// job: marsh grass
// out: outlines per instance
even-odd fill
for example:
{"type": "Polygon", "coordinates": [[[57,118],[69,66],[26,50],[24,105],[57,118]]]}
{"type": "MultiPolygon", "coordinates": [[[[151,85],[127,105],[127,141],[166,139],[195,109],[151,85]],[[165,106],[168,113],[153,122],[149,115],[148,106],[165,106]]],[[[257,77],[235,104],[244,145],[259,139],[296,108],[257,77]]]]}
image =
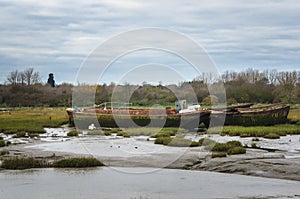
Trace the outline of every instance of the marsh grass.
{"type": "Polygon", "coordinates": [[[227,157],[227,153],[225,152],[213,152],[211,156],[213,158],[227,157]]]}
{"type": "Polygon", "coordinates": [[[20,158],[16,157],[18,158],[12,158],[4,159],[2,163],[1,167],[5,169],[18,170],[34,168],[44,168],[49,166],[49,165],[46,161],[42,160],[40,160],[32,158],[20,158]]]}
{"type": "Polygon", "coordinates": [[[215,143],[215,144],[212,149],[213,153],[225,153],[229,155],[243,154],[246,153],[246,150],[239,141],[228,141],[230,142],[222,143],[215,143]]]}
{"type": "Polygon", "coordinates": [[[89,167],[93,167],[104,166],[104,164],[95,158],[86,157],[83,157],[79,158],[68,158],[60,160],[57,161],[53,163],[53,167],[60,168],[78,168],[89,167]]]}
{"type": "Polygon", "coordinates": [[[265,134],[264,138],[271,139],[279,139],[280,137],[278,134],[274,133],[270,133],[266,135],[265,134]]]}
{"type": "Polygon", "coordinates": [[[300,121],[300,108],[298,107],[290,109],[290,111],[288,117],[289,119],[296,120],[300,121]]]}
{"type": "MultiPolygon", "coordinates": [[[[282,124],[284,125],[266,126],[245,127],[241,126],[224,126],[220,134],[225,134],[230,136],[251,137],[264,137],[270,134],[276,134],[280,136],[293,135],[300,134],[300,125],[286,124],[282,124]]],[[[219,132],[219,127],[215,127],[210,129],[210,132],[219,132]]]]}
{"type": "MultiPolygon", "coordinates": [[[[45,168],[49,167],[64,168],[76,168],[93,167],[104,166],[104,164],[98,160],[94,158],[87,157],[75,158],[68,158],[60,160],[55,161],[52,163],[47,162],[49,161],[34,158],[30,157],[26,158],[12,157],[14,158],[8,158],[3,160],[1,167],[5,169],[18,170],[28,169],[35,168],[45,168]]],[[[8,153],[6,151],[2,151],[1,154],[3,153],[3,155],[8,153]]]]}
{"type": "Polygon", "coordinates": [[[157,144],[165,145],[175,147],[198,147],[200,146],[199,142],[195,142],[188,139],[186,139],[182,137],[173,137],[175,138],[167,137],[157,137],[154,143],[157,144]]]}
{"type": "Polygon", "coordinates": [[[246,149],[243,147],[232,147],[234,148],[230,148],[227,153],[229,154],[227,155],[231,155],[244,154],[246,153],[246,149]]]}
{"type": "Polygon", "coordinates": [[[123,136],[125,138],[129,138],[130,136],[130,134],[126,133],[128,132],[118,131],[117,134],[117,136],[123,136]]]}
{"type": "Polygon", "coordinates": [[[22,131],[35,134],[38,133],[45,133],[44,127],[59,127],[64,124],[68,124],[68,117],[66,112],[64,108],[14,108],[10,112],[0,113],[0,132],[7,134],[14,134],[18,132],[22,132],[22,131]]]}

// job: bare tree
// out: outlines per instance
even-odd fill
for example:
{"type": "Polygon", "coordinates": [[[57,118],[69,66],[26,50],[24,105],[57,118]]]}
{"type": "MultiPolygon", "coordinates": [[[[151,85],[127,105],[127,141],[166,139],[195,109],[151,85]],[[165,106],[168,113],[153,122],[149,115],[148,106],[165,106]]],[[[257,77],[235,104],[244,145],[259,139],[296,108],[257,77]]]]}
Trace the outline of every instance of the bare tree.
{"type": "Polygon", "coordinates": [[[17,84],[18,74],[19,73],[18,70],[16,70],[11,72],[10,72],[8,76],[7,75],[7,80],[9,83],[14,85],[17,84]]]}
{"type": "Polygon", "coordinates": [[[279,83],[282,88],[282,90],[281,92],[285,95],[286,101],[286,102],[291,103],[293,103],[295,96],[295,91],[297,80],[297,72],[295,71],[291,72],[282,72],[278,73],[278,79],[279,83]]]}
{"type": "Polygon", "coordinates": [[[277,78],[276,78],[278,75],[278,73],[276,69],[274,69],[270,71],[269,78],[270,83],[275,85],[277,82],[277,78]]]}
{"type": "Polygon", "coordinates": [[[18,73],[17,82],[22,84],[23,86],[25,82],[25,76],[24,72],[20,72],[18,73]]]}
{"type": "Polygon", "coordinates": [[[32,68],[28,68],[30,69],[26,69],[24,72],[25,78],[25,82],[26,80],[27,85],[31,85],[32,81],[33,73],[34,69],[32,68]]]}
{"type": "Polygon", "coordinates": [[[32,84],[36,84],[40,82],[41,81],[40,77],[39,72],[34,72],[32,76],[32,84]]]}
{"type": "Polygon", "coordinates": [[[295,71],[291,71],[293,72],[281,72],[279,73],[277,78],[280,84],[283,85],[288,85],[295,86],[295,85],[297,82],[297,72],[295,71]]]}

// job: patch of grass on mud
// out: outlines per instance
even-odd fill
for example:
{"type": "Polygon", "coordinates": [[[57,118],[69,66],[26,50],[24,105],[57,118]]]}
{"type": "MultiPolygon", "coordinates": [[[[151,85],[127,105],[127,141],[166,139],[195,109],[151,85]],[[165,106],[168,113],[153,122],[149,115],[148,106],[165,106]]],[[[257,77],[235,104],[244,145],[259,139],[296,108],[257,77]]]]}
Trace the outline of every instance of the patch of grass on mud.
{"type": "Polygon", "coordinates": [[[227,157],[223,155],[222,154],[225,153],[229,155],[244,154],[246,153],[246,150],[239,141],[230,141],[226,143],[215,143],[215,144],[212,149],[213,152],[212,157],[217,157],[219,155],[221,157],[227,157]],[[218,153],[219,153],[221,154],[217,154],[218,153]]]}
{"type": "Polygon", "coordinates": [[[18,170],[34,168],[44,168],[49,166],[49,165],[46,161],[42,160],[40,160],[32,158],[20,158],[16,157],[18,158],[12,158],[4,159],[2,163],[1,167],[5,169],[18,170]]]}
{"type": "Polygon", "coordinates": [[[164,145],[176,147],[196,147],[200,146],[199,142],[195,142],[188,139],[185,139],[181,137],[177,137],[173,138],[169,137],[159,137],[155,139],[155,144],[159,144],[164,145]]]}
{"type": "Polygon", "coordinates": [[[53,163],[53,166],[59,168],[78,168],[89,167],[93,167],[104,166],[104,164],[98,160],[94,158],[84,157],[80,158],[68,158],[60,160],[57,161],[53,163]]]}
{"type": "Polygon", "coordinates": [[[75,158],[68,158],[55,161],[51,163],[45,160],[33,158],[31,157],[22,158],[16,157],[11,157],[13,158],[9,158],[3,159],[2,163],[1,168],[6,169],[15,170],[19,170],[35,168],[45,168],[49,167],[62,168],[78,168],[93,167],[104,166],[104,164],[98,160],[94,158],[87,157],[75,158]]]}

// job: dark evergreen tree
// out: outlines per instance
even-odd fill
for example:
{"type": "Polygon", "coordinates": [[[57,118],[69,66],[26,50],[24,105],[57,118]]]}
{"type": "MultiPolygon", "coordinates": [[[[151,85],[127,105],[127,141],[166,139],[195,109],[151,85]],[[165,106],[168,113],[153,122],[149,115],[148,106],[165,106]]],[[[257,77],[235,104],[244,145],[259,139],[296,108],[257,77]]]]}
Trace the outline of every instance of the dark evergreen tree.
{"type": "Polygon", "coordinates": [[[55,82],[53,73],[50,73],[49,76],[47,83],[51,85],[53,87],[55,87],[55,82]]]}

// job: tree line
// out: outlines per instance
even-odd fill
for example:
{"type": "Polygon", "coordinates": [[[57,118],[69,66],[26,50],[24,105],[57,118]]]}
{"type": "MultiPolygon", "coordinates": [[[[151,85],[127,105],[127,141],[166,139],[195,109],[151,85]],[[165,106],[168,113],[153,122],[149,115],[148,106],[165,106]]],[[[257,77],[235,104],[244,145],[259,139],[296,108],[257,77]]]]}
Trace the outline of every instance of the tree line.
{"type": "Polygon", "coordinates": [[[23,71],[21,71],[15,70],[10,72],[7,77],[7,81],[9,84],[16,85],[18,84],[25,85],[25,84],[29,86],[29,85],[36,84],[41,82],[41,78],[39,74],[39,72],[35,72],[33,68],[29,68],[23,71]]]}
{"type": "MultiPolygon", "coordinates": [[[[217,102],[226,102],[229,104],[252,102],[250,103],[275,103],[280,102],[292,104],[295,103],[300,103],[300,71],[285,71],[269,70],[261,71],[250,69],[241,72],[227,71],[222,74],[222,78],[218,79],[211,79],[212,75],[206,74],[202,74],[191,81],[182,82],[177,85],[173,84],[167,85],[151,85],[144,82],[140,85],[132,85],[128,83],[123,85],[110,84],[94,85],[89,85],[81,84],[75,86],[71,84],[65,83],[54,86],[53,77],[53,73],[47,84],[42,82],[39,73],[30,68],[23,71],[13,71],[7,75],[7,83],[0,86],[0,106],[62,106],[67,107],[72,105],[72,93],[74,89],[80,90],[83,102],[88,93],[95,92],[95,101],[91,100],[90,105],[111,101],[113,96],[117,99],[124,99],[129,97],[130,101],[133,105],[147,106],[151,106],[155,104],[168,105],[173,105],[178,98],[183,99],[187,99],[188,102],[193,103],[197,102],[209,105],[212,101],[217,102]],[[227,94],[225,99],[217,93],[210,95],[208,87],[212,90],[217,90],[223,83],[227,94]]],[[[76,97],[80,98],[80,95],[76,97]]]]}

